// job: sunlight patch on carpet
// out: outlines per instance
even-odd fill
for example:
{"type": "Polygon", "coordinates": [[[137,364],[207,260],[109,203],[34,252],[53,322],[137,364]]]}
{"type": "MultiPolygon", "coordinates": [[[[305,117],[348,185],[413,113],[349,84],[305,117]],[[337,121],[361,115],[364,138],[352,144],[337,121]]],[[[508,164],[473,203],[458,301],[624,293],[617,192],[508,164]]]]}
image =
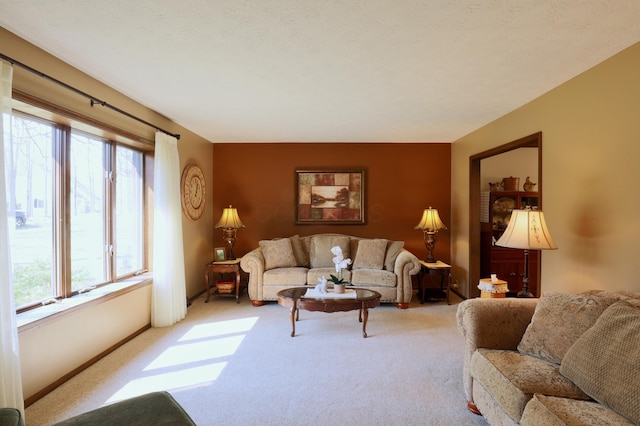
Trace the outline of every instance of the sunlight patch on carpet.
{"type": "Polygon", "coordinates": [[[178,344],[170,347],[165,350],[145,367],[143,371],[147,371],[164,368],[169,368],[173,370],[181,370],[186,365],[233,355],[236,351],[244,338],[244,334],[230,337],[220,338],[198,342],[185,344],[178,344]]]}
{"type": "Polygon", "coordinates": [[[127,383],[110,398],[106,402],[111,403],[155,391],[170,390],[206,384],[216,380],[226,365],[226,362],[218,362],[190,368],[180,369],[161,374],[154,375],[133,380],[127,383]]]}
{"type": "Polygon", "coordinates": [[[205,338],[231,334],[247,332],[251,330],[258,320],[258,317],[250,317],[224,321],[210,322],[208,323],[195,325],[180,338],[179,341],[183,341],[201,339],[205,338]]]}
{"type": "Polygon", "coordinates": [[[258,317],[247,317],[247,318],[198,324],[192,327],[178,338],[175,344],[167,348],[150,362],[141,372],[141,377],[130,380],[106,402],[110,403],[156,391],[178,389],[207,385],[217,379],[227,364],[226,360],[221,362],[219,358],[230,357],[235,353],[247,334],[256,324],[258,317]]]}

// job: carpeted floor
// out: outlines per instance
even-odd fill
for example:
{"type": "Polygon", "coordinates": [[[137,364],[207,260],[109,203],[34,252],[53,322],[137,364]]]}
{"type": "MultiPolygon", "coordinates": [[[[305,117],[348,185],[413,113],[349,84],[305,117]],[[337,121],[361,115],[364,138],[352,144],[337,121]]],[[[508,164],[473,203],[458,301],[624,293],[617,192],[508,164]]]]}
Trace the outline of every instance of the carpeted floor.
{"type": "Polygon", "coordinates": [[[455,312],[459,299],[453,294],[451,307],[444,302],[419,304],[416,297],[408,310],[400,310],[390,304],[371,309],[367,326],[368,338],[363,339],[357,311],[331,314],[301,311],[295,337],[291,339],[288,309],[272,303],[253,308],[245,294],[238,305],[230,298],[214,298],[206,305],[202,297],[194,301],[185,320],[173,327],[148,330],[26,409],[26,419],[29,426],[46,425],[113,402],[156,390],[168,390],[199,425],[487,425],[484,419],[467,411],[462,385],[462,338],[455,325],[455,312]]]}

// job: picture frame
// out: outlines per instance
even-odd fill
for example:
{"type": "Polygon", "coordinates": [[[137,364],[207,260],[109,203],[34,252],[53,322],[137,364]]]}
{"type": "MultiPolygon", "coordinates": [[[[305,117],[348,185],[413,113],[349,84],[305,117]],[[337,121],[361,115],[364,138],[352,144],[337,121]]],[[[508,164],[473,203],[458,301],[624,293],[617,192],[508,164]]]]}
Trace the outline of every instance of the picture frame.
{"type": "Polygon", "coordinates": [[[316,168],[318,169],[303,169],[295,171],[296,203],[296,224],[366,224],[366,169],[362,168],[332,169],[316,168]]]}
{"type": "Polygon", "coordinates": [[[223,247],[218,247],[214,248],[215,257],[215,261],[217,262],[226,260],[226,249],[223,247]]]}

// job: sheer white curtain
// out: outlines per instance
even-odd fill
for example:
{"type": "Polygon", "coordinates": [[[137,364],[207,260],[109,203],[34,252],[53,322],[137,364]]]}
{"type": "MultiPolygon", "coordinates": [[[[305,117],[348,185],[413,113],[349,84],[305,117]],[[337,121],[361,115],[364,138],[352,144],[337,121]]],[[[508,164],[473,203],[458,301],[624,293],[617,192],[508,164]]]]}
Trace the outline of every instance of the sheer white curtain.
{"type": "Polygon", "coordinates": [[[184,259],[180,189],[180,166],[176,138],[161,132],[156,132],[155,145],[154,175],[153,278],[152,313],[151,322],[154,327],[171,326],[186,317],[186,289],[184,259]]]}
{"type": "Polygon", "coordinates": [[[0,407],[12,407],[24,411],[20,364],[19,347],[13,290],[12,266],[10,256],[10,226],[15,226],[15,217],[9,224],[7,198],[7,177],[5,173],[7,149],[10,141],[5,142],[5,136],[10,134],[11,95],[12,77],[12,65],[0,60],[0,407]]]}

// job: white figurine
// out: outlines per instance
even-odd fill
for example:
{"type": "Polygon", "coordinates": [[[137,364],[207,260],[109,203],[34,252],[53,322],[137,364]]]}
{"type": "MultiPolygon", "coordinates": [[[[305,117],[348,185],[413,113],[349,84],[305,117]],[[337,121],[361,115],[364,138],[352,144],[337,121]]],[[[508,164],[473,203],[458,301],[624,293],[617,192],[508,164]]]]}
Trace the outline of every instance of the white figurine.
{"type": "Polygon", "coordinates": [[[321,277],[319,277],[318,280],[320,283],[319,285],[315,286],[315,291],[317,291],[319,293],[327,293],[327,279],[323,276],[321,277]]]}

